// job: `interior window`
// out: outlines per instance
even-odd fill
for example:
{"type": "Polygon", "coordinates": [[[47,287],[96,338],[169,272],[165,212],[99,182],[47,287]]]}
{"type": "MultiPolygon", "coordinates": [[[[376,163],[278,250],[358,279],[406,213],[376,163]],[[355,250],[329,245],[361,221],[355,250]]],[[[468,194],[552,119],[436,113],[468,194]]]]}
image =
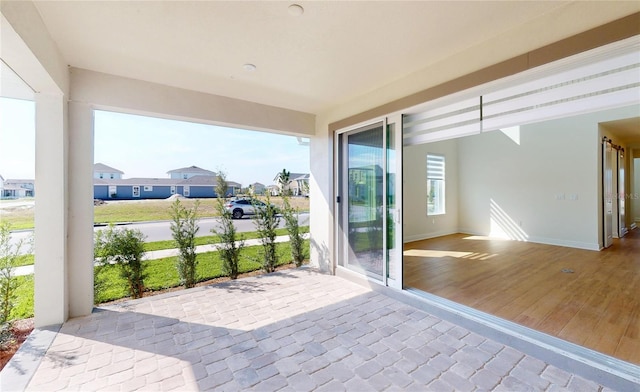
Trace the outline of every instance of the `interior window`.
{"type": "Polygon", "coordinates": [[[440,155],[427,154],[427,215],[436,215],[445,214],[445,157],[440,155]]]}

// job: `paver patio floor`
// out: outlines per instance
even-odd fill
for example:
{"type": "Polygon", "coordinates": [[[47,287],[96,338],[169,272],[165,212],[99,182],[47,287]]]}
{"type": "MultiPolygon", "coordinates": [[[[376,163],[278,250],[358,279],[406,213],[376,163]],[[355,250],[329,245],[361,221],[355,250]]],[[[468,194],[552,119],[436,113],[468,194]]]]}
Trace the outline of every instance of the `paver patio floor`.
{"type": "Polygon", "coordinates": [[[102,307],[91,315],[70,320],[63,325],[26,390],[80,390],[84,391],[171,390],[337,391],[398,390],[406,391],[487,390],[553,390],[598,391],[600,386],[398,301],[337,277],[321,274],[309,269],[297,269],[130,301],[122,304],[102,307]]]}

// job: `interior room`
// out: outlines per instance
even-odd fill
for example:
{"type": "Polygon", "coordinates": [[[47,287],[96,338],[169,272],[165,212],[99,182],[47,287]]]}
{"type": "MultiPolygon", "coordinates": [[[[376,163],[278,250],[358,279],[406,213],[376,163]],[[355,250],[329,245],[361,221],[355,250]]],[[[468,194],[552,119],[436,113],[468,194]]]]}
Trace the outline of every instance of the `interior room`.
{"type": "Polygon", "coordinates": [[[425,143],[405,143],[403,154],[404,255],[403,262],[404,286],[432,294],[632,363],[640,363],[640,243],[639,159],[640,135],[640,106],[632,105],[502,128],[473,135],[425,143]],[[444,206],[435,209],[427,156],[442,157],[444,162],[444,206]],[[607,245],[607,219],[611,219],[609,233],[612,241],[607,245]],[[607,145],[612,146],[613,155],[605,153],[607,145]]]}

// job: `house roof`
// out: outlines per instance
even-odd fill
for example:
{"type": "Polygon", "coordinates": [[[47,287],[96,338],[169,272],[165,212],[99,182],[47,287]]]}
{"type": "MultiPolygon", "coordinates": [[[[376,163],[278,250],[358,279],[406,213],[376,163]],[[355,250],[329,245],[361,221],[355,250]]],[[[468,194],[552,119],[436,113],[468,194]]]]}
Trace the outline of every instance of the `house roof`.
{"type": "MultiPolygon", "coordinates": [[[[118,179],[104,179],[94,178],[93,185],[124,185],[157,186],[215,186],[217,181],[215,176],[210,176],[198,175],[187,179],[157,178],[140,178],[118,179]]],[[[239,188],[241,184],[231,181],[227,181],[229,186],[239,188]]]]}
{"type": "Polygon", "coordinates": [[[207,185],[216,186],[217,182],[217,176],[207,175],[196,175],[194,176],[180,181],[179,184],[182,185],[207,185]]]}
{"type": "Polygon", "coordinates": [[[165,178],[140,178],[118,179],[103,179],[93,178],[94,185],[135,185],[150,186],[148,185],[167,186],[176,185],[179,181],[175,179],[165,178]]]}
{"type": "Polygon", "coordinates": [[[290,178],[291,181],[302,180],[308,180],[310,177],[309,173],[291,173],[290,178]]]}
{"type": "Polygon", "coordinates": [[[32,179],[7,179],[3,181],[7,184],[34,184],[36,180],[32,179]]]}
{"type": "Polygon", "coordinates": [[[215,176],[218,174],[214,172],[204,169],[201,168],[194,165],[193,166],[176,169],[171,170],[167,172],[167,174],[176,173],[197,173],[201,175],[211,176],[215,176]]]}
{"type": "Polygon", "coordinates": [[[94,166],[94,172],[119,173],[124,175],[124,172],[109,166],[102,163],[95,163],[94,166]]]}

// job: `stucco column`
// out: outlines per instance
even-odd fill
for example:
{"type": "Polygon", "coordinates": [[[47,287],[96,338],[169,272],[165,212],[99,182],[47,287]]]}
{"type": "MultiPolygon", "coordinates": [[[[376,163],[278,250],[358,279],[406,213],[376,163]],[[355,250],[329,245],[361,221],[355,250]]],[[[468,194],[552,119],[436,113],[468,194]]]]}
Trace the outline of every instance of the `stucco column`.
{"type": "Polygon", "coordinates": [[[35,292],[34,307],[36,327],[62,323],[67,319],[68,311],[67,303],[68,295],[66,280],[67,261],[67,148],[68,142],[66,118],[66,105],[63,95],[39,93],[35,95],[36,109],[36,164],[35,193],[36,197],[35,216],[35,251],[34,280],[35,292]]]}
{"type": "Polygon", "coordinates": [[[317,134],[310,138],[310,169],[311,173],[309,186],[310,196],[310,261],[312,265],[325,272],[333,273],[335,268],[333,254],[333,194],[333,171],[332,140],[328,135],[326,124],[317,127],[317,134]]]}
{"type": "Polygon", "coordinates": [[[86,103],[70,102],[68,106],[69,116],[69,134],[68,197],[69,201],[68,212],[68,271],[69,293],[69,317],[77,317],[92,313],[94,299],[93,284],[93,177],[94,130],[93,109],[86,103]]]}

